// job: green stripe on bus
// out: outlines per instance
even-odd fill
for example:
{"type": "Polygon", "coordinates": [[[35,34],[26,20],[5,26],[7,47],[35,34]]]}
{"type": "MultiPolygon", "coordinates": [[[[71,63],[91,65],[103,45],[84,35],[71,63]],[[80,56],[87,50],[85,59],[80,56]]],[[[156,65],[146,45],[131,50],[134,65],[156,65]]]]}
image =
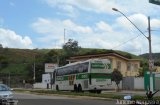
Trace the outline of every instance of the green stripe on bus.
{"type": "Polygon", "coordinates": [[[85,74],[78,74],[76,75],[76,79],[88,79],[89,77],[88,73],[83,73],[85,74]]]}
{"type": "Polygon", "coordinates": [[[107,64],[108,68],[108,69],[112,69],[111,64],[107,64]]]}
{"type": "Polygon", "coordinates": [[[92,79],[111,79],[111,74],[103,73],[83,73],[83,74],[69,75],[61,76],[57,76],[56,81],[60,81],[69,80],[74,80],[76,78],[76,80],[85,79],[89,79],[89,77],[90,75],[92,79]],[[76,76],[77,77],[75,77],[75,76],[76,76]]]}
{"type": "Polygon", "coordinates": [[[102,63],[91,63],[91,68],[96,69],[105,69],[105,65],[102,63]]]}
{"type": "Polygon", "coordinates": [[[79,74],[73,75],[75,74],[71,75],[59,76],[56,77],[56,81],[70,80],[74,80],[76,78],[77,80],[80,79],[88,79],[88,73],[82,73],[84,74],[79,74]],[[75,77],[75,76],[76,76],[76,77],[75,77]]]}
{"type": "Polygon", "coordinates": [[[91,78],[98,79],[96,78],[101,79],[111,79],[111,74],[103,73],[91,73],[91,78]]]}

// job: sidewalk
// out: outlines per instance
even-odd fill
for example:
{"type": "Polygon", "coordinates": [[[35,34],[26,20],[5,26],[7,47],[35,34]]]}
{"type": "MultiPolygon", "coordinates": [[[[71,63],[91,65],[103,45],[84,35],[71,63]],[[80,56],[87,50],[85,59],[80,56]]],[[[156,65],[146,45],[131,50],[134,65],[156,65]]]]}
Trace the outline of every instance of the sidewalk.
{"type": "MultiPolygon", "coordinates": [[[[108,94],[106,93],[116,94],[125,95],[129,95],[133,96],[134,95],[138,95],[145,96],[146,95],[146,91],[136,91],[128,90],[124,90],[117,92],[114,90],[110,90],[108,91],[102,91],[102,94],[106,94],[104,93],[108,94]]],[[[156,93],[155,96],[160,96],[160,91],[156,93]]]]}

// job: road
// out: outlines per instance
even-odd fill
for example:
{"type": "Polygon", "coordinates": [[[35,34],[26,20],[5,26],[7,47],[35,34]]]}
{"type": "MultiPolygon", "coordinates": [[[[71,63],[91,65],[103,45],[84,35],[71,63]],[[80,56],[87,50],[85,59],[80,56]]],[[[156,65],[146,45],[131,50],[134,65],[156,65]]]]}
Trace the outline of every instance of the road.
{"type": "Polygon", "coordinates": [[[100,100],[93,98],[95,99],[87,98],[88,97],[82,98],[72,98],[64,96],[49,96],[41,95],[37,95],[22,93],[15,93],[15,98],[17,98],[19,100],[18,105],[116,105],[116,101],[112,101],[100,100]]]}

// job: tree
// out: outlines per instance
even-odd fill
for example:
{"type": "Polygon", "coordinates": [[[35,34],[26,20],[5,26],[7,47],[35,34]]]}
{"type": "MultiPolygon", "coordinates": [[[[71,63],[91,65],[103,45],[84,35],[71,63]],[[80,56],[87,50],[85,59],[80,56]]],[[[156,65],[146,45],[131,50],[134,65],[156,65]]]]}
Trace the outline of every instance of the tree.
{"type": "Polygon", "coordinates": [[[63,49],[66,53],[68,56],[74,55],[79,51],[80,47],[79,45],[78,47],[78,41],[74,41],[73,39],[69,39],[68,42],[63,45],[63,49]]]}
{"type": "Polygon", "coordinates": [[[138,70],[139,73],[138,76],[140,77],[144,77],[144,73],[149,70],[148,62],[144,61],[142,62],[141,62],[140,66],[141,64],[141,68],[139,68],[139,72],[138,70]]]}
{"type": "Polygon", "coordinates": [[[116,83],[118,91],[119,91],[119,87],[120,81],[121,81],[123,77],[120,71],[117,70],[119,69],[114,69],[114,70],[111,75],[111,81],[114,81],[116,83]]]}
{"type": "Polygon", "coordinates": [[[49,51],[46,56],[46,58],[49,60],[46,62],[50,63],[48,62],[57,63],[58,65],[58,61],[60,54],[60,53],[54,49],[54,50],[49,51]]]}

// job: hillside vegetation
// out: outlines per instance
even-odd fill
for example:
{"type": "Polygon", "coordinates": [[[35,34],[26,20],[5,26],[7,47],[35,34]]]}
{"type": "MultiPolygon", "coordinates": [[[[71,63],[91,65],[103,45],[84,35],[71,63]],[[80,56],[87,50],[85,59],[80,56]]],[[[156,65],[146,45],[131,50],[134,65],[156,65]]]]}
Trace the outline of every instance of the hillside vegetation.
{"type": "Polygon", "coordinates": [[[9,77],[15,77],[11,79],[14,80],[16,80],[16,82],[21,82],[25,80],[25,82],[30,83],[37,82],[41,82],[42,80],[42,75],[45,71],[43,70],[45,69],[44,67],[45,63],[56,63],[60,66],[62,66],[68,63],[67,60],[68,59],[72,56],[87,55],[100,54],[113,53],[117,53],[130,59],[141,59],[141,58],[132,54],[126,52],[114,50],[98,49],[84,48],[80,48],[82,47],[78,46],[78,42],[71,39],[69,39],[62,47],[62,49],[32,49],[34,50],[28,49],[21,49],[5,48],[1,47],[0,50],[0,81],[7,81],[10,83],[11,78],[9,77]],[[36,78],[35,81],[33,81],[34,73],[36,78]],[[34,71],[35,68],[35,73],[34,71]]]}
{"type": "MultiPolygon", "coordinates": [[[[154,61],[155,66],[160,66],[160,53],[154,53],[153,52],[152,57],[154,61]]],[[[147,53],[145,54],[140,55],[140,57],[142,57],[146,59],[149,59],[149,54],[147,53]]]]}

